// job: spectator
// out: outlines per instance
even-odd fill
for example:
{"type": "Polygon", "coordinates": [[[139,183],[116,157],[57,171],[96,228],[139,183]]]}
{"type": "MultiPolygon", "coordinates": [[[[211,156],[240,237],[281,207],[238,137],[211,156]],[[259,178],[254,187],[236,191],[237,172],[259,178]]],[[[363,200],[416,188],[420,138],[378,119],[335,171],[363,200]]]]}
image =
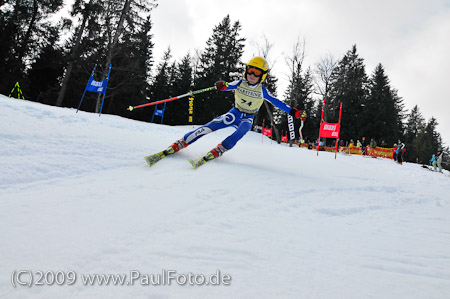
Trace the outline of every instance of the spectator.
{"type": "Polygon", "coordinates": [[[353,139],[351,139],[350,142],[349,146],[350,148],[355,146],[353,139]]]}
{"type": "Polygon", "coordinates": [[[351,138],[348,149],[348,154],[351,154],[351,151],[354,146],[355,146],[353,138],[352,140],[351,138]]]}
{"type": "Polygon", "coordinates": [[[435,159],[432,164],[433,166],[434,171],[438,171],[436,169],[436,165],[439,169],[439,172],[443,173],[442,172],[442,165],[443,154],[443,150],[439,147],[437,152],[435,156],[435,159]]]}
{"type": "Polygon", "coordinates": [[[397,161],[397,151],[398,147],[397,144],[394,144],[393,149],[393,160],[396,161],[397,161]]]}
{"type": "Polygon", "coordinates": [[[403,159],[403,155],[406,150],[405,148],[405,144],[398,140],[397,158],[397,162],[401,165],[402,165],[403,159]]]}
{"type": "Polygon", "coordinates": [[[361,144],[362,155],[365,156],[366,154],[366,144],[365,137],[362,137],[362,146],[361,144]]]}
{"type": "Polygon", "coordinates": [[[434,168],[434,171],[436,171],[436,161],[435,163],[436,158],[435,154],[433,154],[431,159],[430,162],[430,166],[431,164],[434,168]]]}
{"type": "Polygon", "coordinates": [[[372,138],[371,137],[370,146],[370,155],[373,156],[374,156],[374,152],[376,147],[377,147],[377,145],[376,141],[372,138]]]}
{"type": "Polygon", "coordinates": [[[362,145],[360,141],[358,139],[357,142],[356,146],[358,147],[362,147],[362,145]]]}

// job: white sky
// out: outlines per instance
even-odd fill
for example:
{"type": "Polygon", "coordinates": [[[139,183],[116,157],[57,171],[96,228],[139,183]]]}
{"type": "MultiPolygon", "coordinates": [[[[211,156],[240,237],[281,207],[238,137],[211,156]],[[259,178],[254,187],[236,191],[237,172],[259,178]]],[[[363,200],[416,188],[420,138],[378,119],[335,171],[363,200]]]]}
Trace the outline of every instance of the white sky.
{"type": "Polygon", "coordinates": [[[365,60],[367,74],[371,75],[378,62],[383,65],[391,81],[391,86],[398,89],[408,111],[417,104],[427,121],[431,116],[436,117],[439,123],[438,129],[447,145],[450,145],[450,85],[448,73],[450,69],[450,0],[339,0],[281,0],[277,1],[255,0],[202,1],[198,0],[159,0],[159,6],[152,12],[154,41],[154,56],[156,64],[160,61],[164,52],[170,45],[174,59],[180,60],[189,50],[193,55],[195,49],[204,49],[213,29],[229,14],[232,22],[239,20],[242,26],[241,36],[247,38],[243,61],[245,62],[257,53],[253,43],[262,44],[264,34],[274,46],[268,60],[275,62],[272,71],[279,79],[278,95],[281,100],[287,83],[287,68],[283,57],[291,54],[293,46],[299,37],[306,40],[306,52],[305,65],[313,67],[318,60],[330,53],[336,58],[340,58],[356,43],[359,55],[365,60]]]}

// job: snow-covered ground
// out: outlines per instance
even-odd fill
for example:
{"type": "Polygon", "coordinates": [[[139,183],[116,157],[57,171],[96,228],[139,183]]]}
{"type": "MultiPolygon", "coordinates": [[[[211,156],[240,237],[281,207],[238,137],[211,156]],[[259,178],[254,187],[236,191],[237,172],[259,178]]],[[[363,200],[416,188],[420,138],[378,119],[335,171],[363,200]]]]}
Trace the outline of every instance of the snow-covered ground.
{"type": "Polygon", "coordinates": [[[149,168],[142,157],[164,149],[191,127],[172,127],[133,121],[115,116],[89,114],[0,96],[0,298],[321,298],[428,298],[450,298],[450,179],[448,175],[431,172],[409,163],[400,166],[388,160],[339,155],[321,152],[317,158],[315,151],[261,142],[261,135],[251,132],[233,149],[219,159],[194,170],[186,159],[200,157],[222,140],[232,129],[210,134],[181,152],[149,168]],[[179,285],[173,278],[170,285],[146,285],[145,277],[173,271],[171,277],[201,281],[218,270],[226,285],[179,285]],[[89,274],[129,274],[142,274],[132,285],[84,285],[83,280],[89,274]],[[48,286],[40,271],[45,274],[48,283],[52,283],[52,274],[58,274],[58,281],[48,286]],[[30,282],[32,276],[32,287],[18,284],[30,282]]]}

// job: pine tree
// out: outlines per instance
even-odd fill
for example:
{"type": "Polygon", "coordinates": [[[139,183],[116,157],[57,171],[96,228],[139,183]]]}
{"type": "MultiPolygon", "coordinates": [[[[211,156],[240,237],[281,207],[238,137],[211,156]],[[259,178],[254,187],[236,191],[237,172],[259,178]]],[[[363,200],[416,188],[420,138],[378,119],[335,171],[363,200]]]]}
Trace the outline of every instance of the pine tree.
{"type": "Polygon", "coordinates": [[[389,80],[382,65],[378,64],[369,80],[369,94],[364,104],[363,116],[362,121],[363,129],[362,134],[370,138],[374,138],[379,143],[385,141],[392,145],[397,140],[403,137],[398,133],[401,133],[401,127],[399,130],[399,125],[402,119],[401,110],[399,112],[399,104],[401,104],[401,99],[397,96],[396,91],[391,88],[389,80]]]}
{"type": "Polygon", "coordinates": [[[62,76],[63,66],[64,62],[62,49],[56,44],[59,39],[59,28],[53,27],[47,27],[48,36],[47,34],[48,40],[44,40],[40,52],[30,67],[30,69],[27,73],[27,77],[29,84],[29,93],[32,100],[39,99],[39,102],[53,105],[56,94],[60,77],[62,76]]]}
{"type": "MultiPolygon", "coordinates": [[[[181,60],[181,62],[173,66],[173,77],[171,83],[172,96],[176,96],[184,94],[192,90],[193,81],[193,77],[192,58],[188,52],[181,60]]],[[[167,103],[165,115],[165,119],[164,123],[172,125],[184,125],[188,124],[188,117],[189,101],[187,97],[183,99],[167,103]]],[[[195,106],[195,99],[194,104],[195,106]]]]}
{"type": "MultiPolygon", "coordinates": [[[[162,60],[157,67],[156,73],[151,83],[149,91],[150,91],[150,102],[153,102],[165,99],[176,95],[173,94],[172,89],[174,66],[174,62],[172,62],[172,56],[170,46],[164,53],[162,60]]],[[[159,109],[163,109],[162,108],[164,104],[159,104],[159,109]]],[[[151,107],[147,109],[152,109],[151,107]]]]}
{"type": "Polygon", "coordinates": [[[408,153],[409,160],[414,162],[418,162],[420,154],[422,150],[421,143],[418,139],[419,139],[419,134],[424,132],[426,124],[425,125],[425,120],[420,111],[417,105],[412,109],[407,118],[406,128],[405,133],[405,144],[409,144],[408,153]]]}
{"type": "MultiPolygon", "coordinates": [[[[244,43],[245,39],[239,36],[241,28],[239,21],[232,23],[228,14],[217,27],[214,28],[212,36],[208,39],[206,48],[201,55],[200,60],[199,67],[195,75],[195,88],[199,89],[213,86],[216,81],[223,80],[230,82],[239,79],[242,75],[244,69],[241,61],[241,57],[243,53],[244,43]]],[[[234,100],[233,94],[229,93],[208,93],[196,97],[196,123],[204,123],[219,115],[223,114],[233,106],[234,100]]]]}
{"type": "MultiPolygon", "coordinates": [[[[148,13],[157,6],[154,1],[144,0],[125,0],[123,1],[107,0],[104,5],[105,8],[103,28],[103,34],[107,36],[107,41],[105,45],[105,51],[104,66],[102,70],[102,78],[106,78],[108,73],[109,67],[114,59],[119,55],[123,55],[125,53],[121,50],[123,45],[122,41],[126,35],[136,32],[144,22],[145,18],[142,16],[148,13]]],[[[97,97],[96,112],[100,111],[101,98],[100,93],[97,97]]],[[[112,98],[114,95],[110,95],[112,98]]]]}
{"type": "Polygon", "coordinates": [[[135,55],[129,60],[135,61],[134,76],[131,76],[136,85],[134,90],[137,90],[137,98],[132,99],[138,102],[141,100],[143,103],[149,93],[150,84],[148,83],[151,78],[151,71],[153,64],[153,52],[154,44],[152,40],[153,36],[150,32],[153,26],[151,21],[151,17],[149,15],[146,20],[139,30],[133,38],[133,43],[129,44],[135,48],[135,55]]]}
{"type": "Polygon", "coordinates": [[[423,123],[418,130],[416,137],[410,141],[410,149],[407,149],[406,156],[406,160],[412,162],[424,164],[428,164],[430,159],[432,155],[436,153],[438,147],[443,147],[441,135],[435,130],[438,124],[436,119],[433,116],[427,123],[423,123]]]}
{"type": "Polygon", "coordinates": [[[111,88],[108,93],[110,99],[105,104],[106,111],[109,113],[130,117],[141,120],[148,120],[149,109],[138,110],[132,113],[128,112],[126,108],[132,103],[135,105],[146,103],[150,88],[149,81],[151,77],[151,73],[150,69],[153,63],[152,58],[152,51],[153,47],[152,36],[150,33],[152,25],[149,15],[145,22],[141,25],[136,27],[134,32],[125,32],[120,43],[119,49],[124,55],[116,55],[112,61],[115,70],[114,75],[110,77],[110,83],[108,84],[111,88]]]}
{"type": "MultiPolygon", "coordinates": [[[[79,18],[79,24],[76,26],[69,22],[66,27],[72,32],[70,36],[64,45],[65,63],[64,75],[61,81],[57,99],[55,105],[69,107],[78,107],[79,102],[95,64],[97,66],[94,75],[95,80],[99,81],[102,80],[103,66],[102,62],[105,56],[105,45],[107,41],[107,37],[102,28],[102,16],[105,12],[104,7],[104,2],[99,0],[91,0],[87,3],[82,0],[76,0],[72,6],[71,15],[74,18],[79,18]]],[[[94,112],[96,104],[97,93],[86,92],[81,109],[85,111],[94,112]]],[[[109,90],[110,84],[108,84],[108,90],[107,95],[109,95],[109,90]]]]}
{"type": "Polygon", "coordinates": [[[408,161],[419,163],[424,163],[424,158],[425,146],[426,142],[425,141],[426,124],[425,120],[420,111],[417,105],[412,109],[407,118],[407,122],[406,127],[404,143],[408,145],[407,154],[408,161]]]}
{"type": "Polygon", "coordinates": [[[356,44],[354,45],[339,62],[331,77],[330,95],[330,99],[326,104],[327,115],[331,118],[325,120],[329,122],[338,122],[340,101],[343,103],[340,138],[345,140],[359,138],[363,130],[363,106],[368,93],[368,87],[367,89],[368,79],[365,70],[364,60],[357,54],[356,44]]]}
{"type": "MultiPolygon", "coordinates": [[[[79,100],[93,66],[98,64],[93,78],[98,81],[105,79],[108,73],[110,64],[112,64],[111,72],[103,108],[103,112],[117,114],[142,120],[148,115],[140,111],[130,113],[125,109],[130,105],[138,105],[148,97],[148,83],[151,74],[153,42],[150,32],[152,26],[149,13],[155,6],[154,1],[134,0],[121,1],[109,0],[105,1],[89,0],[97,9],[95,14],[89,16],[86,23],[86,27],[83,34],[76,34],[72,37],[68,48],[70,53],[76,43],[78,37],[81,37],[72,73],[73,79],[69,80],[67,95],[64,101],[64,106],[71,106],[78,105],[79,100]]],[[[88,111],[99,111],[103,94],[86,93],[85,99],[81,108],[88,111]]],[[[87,9],[81,9],[82,15],[86,15],[87,9]]],[[[80,27],[77,32],[83,32],[80,27]]]]}
{"type": "Polygon", "coordinates": [[[425,125],[425,120],[419,109],[418,105],[414,106],[407,118],[407,121],[405,134],[406,142],[412,142],[413,139],[417,138],[418,135],[421,130],[424,129],[425,125]]]}
{"type": "MultiPolygon", "coordinates": [[[[71,14],[72,17],[81,16],[82,18],[81,24],[75,28],[72,38],[66,43],[67,53],[65,61],[66,67],[63,78],[55,105],[58,106],[62,106],[63,104],[75,64],[80,61],[79,57],[82,56],[81,49],[85,52],[89,52],[90,47],[87,47],[85,40],[82,45],[82,38],[85,33],[86,26],[88,28],[89,34],[88,36],[101,36],[99,30],[98,22],[96,20],[101,10],[103,9],[101,3],[97,0],[89,0],[89,3],[85,4],[80,0],[76,0],[73,4],[71,14]]],[[[67,106],[72,106],[68,103],[66,103],[67,106]]],[[[74,101],[71,102],[75,105],[74,101]]],[[[88,40],[88,37],[84,38],[88,40]]],[[[71,26],[70,22],[69,26],[71,26]]]]}
{"type": "Polygon", "coordinates": [[[392,97],[394,101],[394,105],[397,117],[396,122],[394,129],[394,136],[399,136],[404,139],[405,127],[404,121],[406,117],[406,112],[404,102],[403,104],[403,100],[398,94],[398,93],[397,89],[391,89],[392,97]]]}
{"type": "Polygon", "coordinates": [[[161,62],[158,64],[155,75],[150,86],[150,102],[157,101],[169,97],[171,93],[170,90],[171,85],[170,78],[172,62],[171,63],[172,57],[170,46],[164,53],[161,62]]]}
{"type": "Polygon", "coordinates": [[[432,157],[430,156],[437,151],[437,148],[442,148],[443,146],[442,138],[439,132],[437,132],[437,128],[438,124],[437,119],[433,117],[429,120],[425,129],[427,140],[427,150],[424,154],[428,157],[432,157]]]}
{"type": "Polygon", "coordinates": [[[11,89],[15,82],[23,78],[28,67],[27,62],[35,59],[33,51],[39,48],[39,41],[46,36],[46,32],[45,27],[47,18],[61,9],[63,4],[63,0],[38,0],[28,1],[12,0],[6,5],[0,5],[0,39],[2,43],[0,50],[0,92],[5,93],[11,89]]]}

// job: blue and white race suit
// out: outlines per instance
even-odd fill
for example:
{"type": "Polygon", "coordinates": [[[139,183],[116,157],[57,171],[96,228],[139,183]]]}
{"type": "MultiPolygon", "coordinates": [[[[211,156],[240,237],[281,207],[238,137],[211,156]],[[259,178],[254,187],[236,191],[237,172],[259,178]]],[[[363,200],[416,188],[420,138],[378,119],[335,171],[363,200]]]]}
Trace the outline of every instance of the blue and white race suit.
{"type": "Polygon", "coordinates": [[[235,107],[225,114],[214,119],[210,122],[184,135],[184,140],[187,144],[191,144],[207,134],[217,130],[232,126],[236,128],[235,132],[222,141],[222,145],[226,150],[230,150],[252,127],[253,120],[265,99],[288,114],[292,108],[273,96],[261,83],[254,85],[249,85],[247,81],[243,79],[229,83],[227,87],[224,91],[235,91],[235,107]]]}

